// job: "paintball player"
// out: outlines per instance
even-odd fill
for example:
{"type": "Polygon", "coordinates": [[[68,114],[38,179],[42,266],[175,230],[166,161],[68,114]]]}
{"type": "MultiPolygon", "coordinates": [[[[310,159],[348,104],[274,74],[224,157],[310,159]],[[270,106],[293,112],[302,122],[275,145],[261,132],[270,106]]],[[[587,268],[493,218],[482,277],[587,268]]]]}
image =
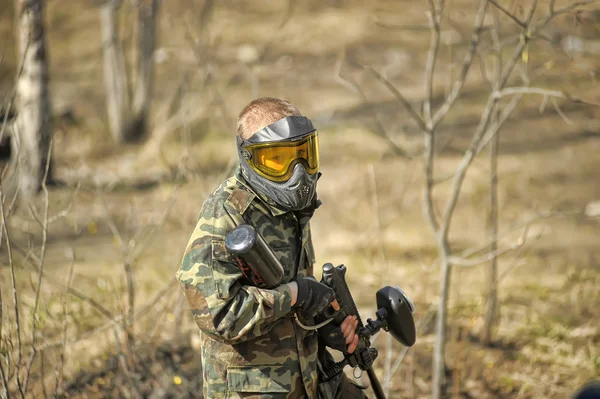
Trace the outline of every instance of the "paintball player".
{"type": "Polygon", "coordinates": [[[196,322],[200,329],[204,397],[211,399],[226,398],[365,398],[363,391],[343,374],[326,382],[320,381],[319,370],[331,355],[325,350],[325,346],[349,353],[355,351],[358,341],[356,316],[349,316],[339,325],[331,323],[318,330],[308,330],[300,326],[294,317],[310,322],[326,308],[333,299],[333,290],[312,277],[315,260],[309,221],[319,204],[316,192],[319,164],[318,133],[309,119],[301,115],[297,108],[285,100],[267,97],[254,100],[241,111],[237,124],[237,147],[240,163],[234,175],[222,183],[204,202],[186,249],[177,276],[196,322]],[[240,224],[249,224],[262,236],[284,267],[282,284],[272,289],[264,289],[250,284],[236,264],[236,258],[226,250],[225,239],[227,234],[240,224]]]}

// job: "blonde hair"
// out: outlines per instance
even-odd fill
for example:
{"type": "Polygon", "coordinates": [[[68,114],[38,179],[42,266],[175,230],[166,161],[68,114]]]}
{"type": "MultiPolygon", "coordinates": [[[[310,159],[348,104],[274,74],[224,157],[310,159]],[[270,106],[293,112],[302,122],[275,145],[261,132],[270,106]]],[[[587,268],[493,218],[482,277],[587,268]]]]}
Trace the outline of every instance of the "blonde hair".
{"type": "Polygon", "coordinates": [[[249,138],[257,131],[275,122],[288,116],[301,116],[300,111],[287,100],[270,97],[262,97],[252,101],[240,112],[236,126],[237,134],[241,139],[245,140],[249,138]]]}

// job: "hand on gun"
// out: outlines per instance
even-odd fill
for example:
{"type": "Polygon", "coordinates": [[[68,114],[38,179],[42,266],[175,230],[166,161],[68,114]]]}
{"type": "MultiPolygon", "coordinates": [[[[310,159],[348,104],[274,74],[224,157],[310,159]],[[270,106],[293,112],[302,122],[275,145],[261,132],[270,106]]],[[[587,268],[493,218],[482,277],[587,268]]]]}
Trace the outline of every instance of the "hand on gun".
{"type": "Polygon", "coordinates": [[[335,298],[334,291],[326,285],[319,282],[312,276],[298,278],[294,281],[297,286],[297,297],[296,301],[292,301],[298,312],[306,319],[313,319],[325,310],[335,298]]]}
{"type": "MultiPolygon", "coordinates": [[[[304,317],[313,319],[330,306],[331,302],[335,300],[334,292],[330,287],[317,281],[313,276],[300,278],[295,280],[296,285],[292,290],[293,302],[297,309],[304,317]]],[[[341,325],[331,322],[318,330],[320,336],[328,347],[347,353],[353,353],[358,344],[358,334],[356,334],[358,323],[357,317],[349,315],[345,318],[341,325]]]]}
{"type": "Polygon", "coordinates": [[[354,352],[358,344],[359,337],[356,331],[358,324],[358,320],[356,316],[352,316],[350,315],[345,318],[341,325],[338,325],[334,322],[328,324],[322,327],[318,330],[319,336],[328,347],[350,354],[354,352]]]}

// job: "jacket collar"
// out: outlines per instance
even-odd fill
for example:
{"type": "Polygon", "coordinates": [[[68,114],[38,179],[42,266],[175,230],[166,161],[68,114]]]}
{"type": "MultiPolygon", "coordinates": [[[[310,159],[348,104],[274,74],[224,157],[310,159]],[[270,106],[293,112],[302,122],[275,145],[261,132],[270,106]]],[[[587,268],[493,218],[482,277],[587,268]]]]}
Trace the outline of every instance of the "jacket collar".
{"type": "Polygon", "coordinates": [[[252,189],[248,183],[244,178],[241,172],[241,168],[242,167],[238,166],[235,173],[235,177],[238,183],[246,189],[254,194],[256,198],[262,207],[266,209],[274,216],[279,216],[288,213],[289,211],[284,209],[279,206],[273,201],[269,199],[262,194],[252,189]]]}

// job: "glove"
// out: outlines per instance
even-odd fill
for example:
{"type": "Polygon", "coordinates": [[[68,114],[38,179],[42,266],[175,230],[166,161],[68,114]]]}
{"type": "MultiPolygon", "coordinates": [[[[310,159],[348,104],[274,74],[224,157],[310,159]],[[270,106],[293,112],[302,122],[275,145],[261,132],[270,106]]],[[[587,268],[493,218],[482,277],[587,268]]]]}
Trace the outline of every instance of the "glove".
{"type": "Polygon", "coordinates": [[[346,344],[344,336],[340,326],[332,322],[318,329],[319,338],[324,342],[326,346],[339,351],[346,352],[349,344],[346,344]]]}
{"type": "Polygon", "coordinates": [[[331,302],[334,298],[334,291],[326,285],[319,282],[313,277],[309,276],[310,277],[298,278],[295,280],[298,286],[298,291],[297,300],[295,306],[304,318],[312,319],[324,310],[331,302]]]}

